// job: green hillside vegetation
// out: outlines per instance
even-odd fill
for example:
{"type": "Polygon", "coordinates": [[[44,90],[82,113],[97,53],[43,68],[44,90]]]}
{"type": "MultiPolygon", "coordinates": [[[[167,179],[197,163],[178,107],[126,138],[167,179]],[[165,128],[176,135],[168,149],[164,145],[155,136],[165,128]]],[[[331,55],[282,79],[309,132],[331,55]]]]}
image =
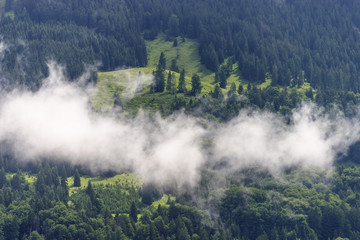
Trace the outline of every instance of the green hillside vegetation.
{"type": "MultiPolygon", "coordinates": [[[[141,68],[133,68],[107,72],[98,72],[97,83],[96,90],[91,99],[93,108],[96,110],[105,111],[113,108],[115,92],[120,95],[126,90],[126,86],[136,81],[138,73],[144,74],[151,78],[153,70],[155,72],[161,51],[165,53],[167,70],[164,77],[168,77],[167,76],[172,59],[177,59],[177,65],[180,69],[185,69],[186,75],[186,87],[189,92],[191,88],[191,76],[196,73],[201,77],[202,90],[201,95],[206,95],[213,91],[215,84],[215,74],[200,63],[199,48],[199,44],[194,40],[185,38],[183,43],[180,37],[178,37],[178,46],[174,47],[172,41],[166,41],[166,35],[160,34],[155,40],[146,42],[148,53],[148,66],[141,68]]],[[[150,110],[159,110],[160,106],[167,107],[174,100],[174,96],[165,91],[162,93],[150,93],[150,86],[151,82],[147,82],[142,92],[137,94],[131,99],[122,99],[125,103],[125,108],[129,110],[136,110],[141,107],[150,110]]],[[[234,64],[232,73],[228,79],[226,89],[222,89],[223,94],[226,95],[232,83],[245,85],[246,81],[240,79],[236,64],[234,64]]],[[[185,94],[177,93],[178,97],[184,97],[189,101],[192,97],[185,94]]],[[[175,86],[177,86],[180,74],[174,71],[176,81],[175,86]]],[[[259,86],[263,88],[271,84],[268,80],[259,86]]]]}
{"type": "Polygon", "coordinates": [[[199,49],[199,43],[193,39],[185,38],[182,41],[182,37],[176,37],[178,43],[177,46],[173,46],[173,41],[166,41],[166,34],[159,34],[156,39],[150,41],[146,41],[147,50],[148,58],[148,67],[156,68],[161,52],[165,53],[166,59],[166,65],[168,69],[171,65],[171,60],[176,59],[179,69],[186,69],[186,75],[191,77],[195,73],[199,75],[202,79],[206,79],[212,76],[212,78],[214,77],[213,73],[209,70],[200,62],[199,49]]]}
{"type": "Polygon", "coordinates": [[[68,177],[67,179],[67,183],[69,187],[69,196],[81,190],[85,189],[88,185],[88,184],[90,180],[94,187],[95,186],[99,185],[106,186],[116,186],[125,189],[133,188],[137,189],[141,188],[142,184],[141,181],[138,176],[136,176],[133,174],[120,174],[109,178],[99,177],[101,176],[95,177],[87,177],[83,176],[79,179],[81,179],[81,186],[79,187],[74,187],[74,177],[68,177]]]}
{"type": "Polygon", "coordinates": [[[178,239],[316,239],[322,240],[343,238],[358,239],[359,233],[360,205],[358,193],[360,174],[358,158],[350,158],[328,171],[315,170],[307,171],[294,169],[286,171],[281,178],[272,176],[265,170],[254,168],[245,169],[226,175],[226,181],[232,183],[227,186],[212,188],[219,180],[216,176],[204,169],[201,182],[191,195],[187,193],[161,193],[156,186],[143,185],[137,176],[130,174],[122,174],[109,177],[89,177],[81,174],[81,187],[74,188],[72,177],[67,177],[67,186],[62,185],[61,168],[70,173],[75,169],[58,165],[40,166],[37,175],[12,167],[0,161],[0,206],[2,210],[0,214],[0,236],[4,239],[17,239],[30,236],[30,234],[57,239],[152,239],[153,233],[162,238],[169,236],[175,239],[183,234],[188,237],[178,239]],[[203,206],[210,211],[201,210],[198,206],[203,206]],[[7,180],[4,182],[2,175],[4,171],[7,180]]]}
{"type": "MultiPolygon", "coordinates": [[[[98,77],[97,88],[91,99],[93,108],[97,111],[105,112],[113,109],[116,96],[117,94],[121,100],[121,107],[124,113],[135,113],[141,108],[145,109],[151,112],[160,111],[164,113],[173,107],[174,102],[180,99],[186,104],[194,101],[194,97],[188,94],[191,89],[191,78],[193,74],[198,74],[201,80],[202,87],[201,96],[207,96],[213,92],[217,83],[215,81],[215,73],[209,70],[201,63],[199,53],[199,44],[194,40],[186,38],[177,37],[178,45],[173,47],[173,41],[166,41],[166,34],[159,34],[157,38],[146,42],[148,53],[148,66],[141,68],[133,68],[107,72],[98,72],[98,77]],[[185,79],[186,83],[187,94],[180,93],[172,94],[167,91],[158,93],[151,91],[152,74],[156,69],[159,60],[159,56],[163,52],[166,59],[165,83],[173,60],[175,59],[179,71],[185,68],[186,75],[185,79]],[[130,97],[125,94],[129,91],[128,87],[136,84],[139,72],[146,80],[142,91],[135,94],[130,97]]],[[[286,88],[279,86],[271,86],[271,73],[266,73],[264,81],[255,83],[250,82],[244,79],[237,63],[231,63],[232,59],[230,58],[224,61],[220,68],[229,66],[229,74],[226,81],[226,89],[221,88],[221,92],[226,99],[233,83],[235,86],[235,95],[243,95],[249,98],[250,104],[254,104],[261,108],[265,107],[265,101],[274,101],[270,95],[267,97],[260,92],[268,92],[271,87],[271,92],[282,92],[286,88]],[[258,94],[262,95],[260,100],[247,91],[249,84],[261,90],[258,94]],[[238,93],[239,84],[243,89],[243,93],[238,93]]],[[[292,79],[294,87],[287,87],[288,93],[296,92],[296,102],[306,100],[307,91],[313,91],[313,100],[316,96],[316,92],[304,78],[300,84],[295,84],[296,80],[292,79]]],[[[172,72],[175,77],[175,88],[178,84],[180,75],[178,72],[172,72]]],[[[287,105],[285,100],[281,105],[287,105]]],[[[249,103],[244,102],[240,107],[249,103]]],[[[294,103],[291,104],[294,108],[294,103]]],[[[294,102],[294,100],[288,100],[294,102]]]]}

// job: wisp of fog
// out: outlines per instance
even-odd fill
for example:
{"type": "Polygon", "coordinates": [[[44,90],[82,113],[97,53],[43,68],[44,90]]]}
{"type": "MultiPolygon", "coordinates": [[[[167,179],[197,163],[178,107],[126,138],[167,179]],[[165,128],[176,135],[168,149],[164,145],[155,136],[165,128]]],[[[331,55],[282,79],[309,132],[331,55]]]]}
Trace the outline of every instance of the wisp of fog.
{"type": "Polygon", "coordinates": [[[131,170],[140,175],[144,181],[162,184],[175,181],[179,185],[187,185],[194,186],[200,178],[200,170],[206,163],[226,160],[228,168],[235,170],[254,165],[259,165],[267,168],[275,174],[285,167],[295,165],[305,168],[314,167],[327,168],[331,166],[338,153],[346,152],[347,148],[359,139],[359,123],[353,119],[348,119],[339,115],[330,117],[313,104],[306,104],[293,111],[291,124],[286,124],[282,117],[268,112],[244,110],[235,118],[228,123],[219,124],[212,122],[205,124],[199,124],[197,119],[180,112],[165,119],[158,116],[151,116],[141,111],[135,119],[115,118],[94,113],[89,102],[89,92],[78,84],[66,81],[62,68],[54,64],[49,64],[49,77],[44,80],[43,86],[37,92],[15,90],[2,94],[0,101],[0,141],[11,143],[12,150],[16,158],[22,161],[35,161],[46,158],[57,159],[87,166],[94,172],[110,170],[120,171],[131,170]]]}

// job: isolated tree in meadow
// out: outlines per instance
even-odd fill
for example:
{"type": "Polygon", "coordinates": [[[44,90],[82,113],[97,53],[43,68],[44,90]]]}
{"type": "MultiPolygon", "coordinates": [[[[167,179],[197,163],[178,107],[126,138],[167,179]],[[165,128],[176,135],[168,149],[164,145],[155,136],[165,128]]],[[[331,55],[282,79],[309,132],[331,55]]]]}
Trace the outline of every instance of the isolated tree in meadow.
{"type": "Polygon", "coordinates": [[[157,70],[164,71],[165,71],[166,67],[166,58],[164,53],[162,52],[161,52],[158,63],[157,70]]]}
{"type": "Polygon", "coordinates": [[[191,93],[194,97],[195,96],[201,93],[201,89],[202,89],[200,77],[196,74],[195,73],[192,77],[192,88],[191,93]]]}
{"type": "Polygon", "coordinates": [[[176,93],[176,77],[174,71],[172,74],[172,82],[171,89],[171,93],[174,94],[176,93]]]}
{"type": "Polygon", "coordinates": [[[226,73],[222,70],[220,71],[218,71],[218,75],[220,84],[220,87],[226,89],[227,87],[227,78],[226,73]]]}
{"type": "Polygon", "coordinates": [[[171,71],[169,71],[167,80],[166,89],[168,92],[171,92],[172,88],[172,85],[173,81],[171,71]]]}
{"type": "Polygon", "coordinates": [[[81,181],[80,176],[78,170],[76,170],[74,176],[74,187],[80,187],[81,185],[81,181]]]}
{"type": "Polygon", "coordinates": [[[163,92],[165,87],[165,80],[164,73],[166,66],[166,60],[165,56],[163,52],[161,52],[161,53],[158,64],[157,69],[155,72],[155,84],[154,88],[155,92],[163,92]]]}
{"type": "Polygon", "coordinates": [[[178,92],[181,93],[185,93],[186,91],[185,75],[185,70],[183,69],[180,74],[178,88],[178,92]]]}
{"type": "Polygon", "coordinates": [[[175,72],[179,72],[179,68],[178,68],[176,59],[173,59],[171,63],[170,70],[175,72]]]}

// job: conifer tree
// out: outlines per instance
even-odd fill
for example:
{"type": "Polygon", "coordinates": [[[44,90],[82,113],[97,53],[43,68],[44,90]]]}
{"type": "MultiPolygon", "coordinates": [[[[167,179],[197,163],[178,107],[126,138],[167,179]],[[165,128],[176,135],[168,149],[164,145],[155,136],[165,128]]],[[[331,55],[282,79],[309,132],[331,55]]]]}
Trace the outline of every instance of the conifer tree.
{"type": "Polygon", "coordinates": [[[155,92],[163,92],[165,87],[165,80],[164,73],[166,66],[166,61],[165,56],[163,52],[161,52],[161,53],[158,64],[157,69],[155,72],[155,92]]]}
{"type": "Polygon", "coordinates": [[[186,91],[185,75],[185,70],[183,69],[180,74],[178,88],[178,92],[181,93],[185,93],[186,91]]]}
{"type": "Polygon", "coordinates": [[[134,202],[132,202],[129,217],[130,215],[130,217],[136,224],[137,220],[137,216],[138,212],[136,206],[134,202]]]}
{"type": "Polygon", "coordinates": [[[200,77],[196,74],[195,73],[192,77],[192,88],[191,93],[194,97],[195,96],[201,93],[201,89],[202,89],[200,77]]]}
{"type": "Polygon", "coordinates": [[[243,86],[240,84],[239,83],[238,92],[239,95],[243,93],[243,86]]]}
{"type": "Polygon", "coordinates": [[[225,98],[224,97],[223,95],[220,87],[219,84],[216,84],[214,88],[214,93],[213,91],[212,97],[215,99],[217,99],[221,101],[225,98]]]}
{"type": "Polygon", "coordinates": [[[79,173],[77,169],[76,170],[74,176],[74,187],[80,187],[81,185],[81,181],[79,173]]]}
{"type": "Polygon", "coordinates": [[[173,82],[172,77],[171,71],[169,71],[167,81],[166,90],[169,92],[171,92],[172,88],[172,80],[173,82]]]}
{"type": "Polygon", "coordinates": [[[5,168],[1,168],[0,173],[0,189],[4,186],[5,186],[7,182],[6,175],[4,169],[5,168]]]}

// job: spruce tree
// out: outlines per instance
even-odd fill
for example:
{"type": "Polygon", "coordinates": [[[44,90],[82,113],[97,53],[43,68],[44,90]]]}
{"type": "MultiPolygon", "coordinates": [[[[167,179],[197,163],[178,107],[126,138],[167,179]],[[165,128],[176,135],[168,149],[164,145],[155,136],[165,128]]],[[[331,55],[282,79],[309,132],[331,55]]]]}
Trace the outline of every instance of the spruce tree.
{"type": "Polygon", "coordinates": [[[6,185],[7,181],[5,171],[3,167],[0,171],[0,189],[4,186],[6,185]]]}
{"type": "Polygon", "coordinates": [[[239,95],[243,93],[243,86],[240,84],[239,83],[238,92],[239,95]]]}
{"type": "Polygon", "coordinates": [[[185,93],[186,91],[185,75],[185,70],[183,69],[180,74],[178,88],[178,92],[181,93],[185,93]]]}
{"type": "Polygon", "coordinates": [[[194,97],[195,96],[201,93],[201,89],[202,89],[200,77],[196,74],[195,73],[192,77],[192,88],[191,93],[194,97]]]}
{"type": "Polygon", "coordinates": [[[138,212],[136,206],[134,202],[132,202],[129,217],[130,215],[130,217],[136,224],[137,220],[137,216],[138,212]]]}
{"type": "Polygon", "coordinates": [[[165,56],[163,52],[161,52],[161,53],[158,64],[157,69],[155,72],[155,92],[163,92],[165,87],[165,80],[164,73],[166,66],[166,61],[165,56]]]}
{"type": "Polygon", "coordinates": [[[169,71],[167,81],[166,90],[169,92],[171,92],[172,88],[172,76],[171,71],[169,71]]]}
{"type": "Polygon", "coordinates": [[[173,59],[171,63],[170,70],[175,72],[179,72],[179,68],[178,68],[176,59],[173,59]]]}
{"type": "Polygon", "coordinates": [[[213,94],[212,92],[212,97],[215,99],[217,99],[221,101],[225,98],[224,97],[223,95],[220,87],[219,84],[216,84],[214,90],[213,94]]]}
{"type": "Polygon", "coordinates": [[[90,182],[89,180],[88,185],[86,189],[86,192],[90,198],[92,202],[94,202],[96,195],[95,197],[95,193],[92,187],[91,180],[90,182]]]}
{"type": "Polygon", "coordinates": [[[80,187],[81,185],[81,181],[79,173],[77,169],[76,170],[74,176],[74,187],[80,187]]]}

